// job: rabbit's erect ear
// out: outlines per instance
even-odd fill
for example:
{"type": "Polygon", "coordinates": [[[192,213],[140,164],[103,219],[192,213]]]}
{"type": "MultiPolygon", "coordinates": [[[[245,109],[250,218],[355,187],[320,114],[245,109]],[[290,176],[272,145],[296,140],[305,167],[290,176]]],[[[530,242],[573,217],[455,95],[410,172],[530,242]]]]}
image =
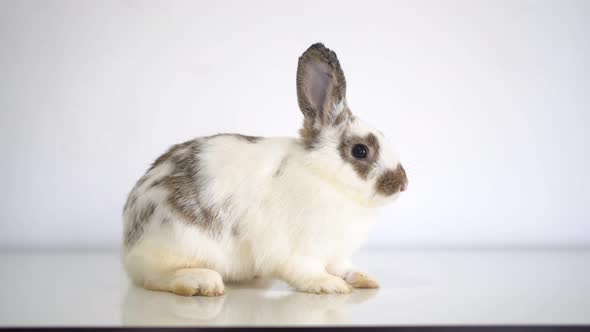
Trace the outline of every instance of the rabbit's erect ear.
{"type": "Polygon", "coordinates": [[[307,122],[311,122],[315,128],[319,128],[340,122],[342,117],[338,116],[343,112],[350,113],[345,105],[346,91],[346,84],[344,75],[339,62],[335,53],[320,43],[316,43],[308,48],[299,59],[297,73],[297,86],[298,104],[307,122]]]}

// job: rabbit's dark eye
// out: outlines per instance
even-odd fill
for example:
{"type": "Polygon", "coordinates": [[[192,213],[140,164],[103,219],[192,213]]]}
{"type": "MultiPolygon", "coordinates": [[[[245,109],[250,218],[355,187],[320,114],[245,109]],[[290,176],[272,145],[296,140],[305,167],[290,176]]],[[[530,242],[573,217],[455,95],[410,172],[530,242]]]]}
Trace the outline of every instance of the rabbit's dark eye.
{"type": "Polygon", "coordinates": [[[352,152],[352,154],[355,158],[360,159],[364,159],[367,157],[369,150],[369,148],[365,145],[361,144],[357,144],[353,147],[352,152]]]}

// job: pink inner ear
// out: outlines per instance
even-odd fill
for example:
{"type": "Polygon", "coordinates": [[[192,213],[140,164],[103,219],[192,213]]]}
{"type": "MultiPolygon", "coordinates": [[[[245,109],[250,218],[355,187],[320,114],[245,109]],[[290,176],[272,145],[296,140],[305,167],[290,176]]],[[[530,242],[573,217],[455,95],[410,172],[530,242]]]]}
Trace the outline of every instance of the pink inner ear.
{"type": "Polygon", "coordinates": [[[317,111],[322,111],[328,90],[332,80],[332,72],[331,68],[328,64],[321,62],[314,62],[307,64],[305,76],[306,87],[308,99],[312,107],[317,111]]]}

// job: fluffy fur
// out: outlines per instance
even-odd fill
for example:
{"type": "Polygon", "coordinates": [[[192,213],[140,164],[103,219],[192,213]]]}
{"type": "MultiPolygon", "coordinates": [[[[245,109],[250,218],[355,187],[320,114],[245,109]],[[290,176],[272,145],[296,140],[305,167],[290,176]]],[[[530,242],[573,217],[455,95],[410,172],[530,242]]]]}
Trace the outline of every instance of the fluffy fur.
{"type": "Polygon", "coordinates": [[[344,77],[335,54],[320,44],[313,44],[300,58],[297,77],[299,103],[304,115],[304,124],[300,138],[263,138],[232,134],[224,134],[199,138],[174,146],[157,160],[131,191],[124,209],[124,243],[123,262],[131,280],[148,289],[173,292],[182,295],[221,295],[224,291],[224,281],[238,281],[261,277],[281,278],[299,291],[315,293],[347,293],[352,287],[375,288],[378,282],[356,269],[348,259],[364,241],[377,207],[397,197],[407,187],[407,179],[396,153],[380,132],[372,128],[353,115],[346,103],[344,77]],[[356,144],[364,144],[370,148],[366,159],[355,159],[350,150],[356,144]]]}

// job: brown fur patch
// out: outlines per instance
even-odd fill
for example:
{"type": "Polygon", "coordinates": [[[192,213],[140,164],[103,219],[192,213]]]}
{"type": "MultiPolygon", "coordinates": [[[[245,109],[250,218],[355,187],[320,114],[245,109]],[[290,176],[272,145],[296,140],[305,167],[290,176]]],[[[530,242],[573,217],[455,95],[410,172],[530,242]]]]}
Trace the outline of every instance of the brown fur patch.
{"type": "Polygon", "coordinates": [[[377,189],[376,187],[377,192],[383,195],[388,196],[405,189],[408,181],[406,173],[404,169],[400,163],[395,170],[386,170],[378,179],[376,183],[377,189]]]}
{"type": "Polygon", "coordinates": [[[172,173],[162,179],[162,185],[170,192],[167,202],[175,213],[184,221],[190,224],[198,225],[212,235],[220,234],[221,228],[221,220],[219,220],[220,207],[208,204],[201,196],[202,187],[206,181],[201,174],[202,170],[200,166],[199,156],[202,143],[198,138],[175,146],[171,148],[172,153],[169,153],[169,160],[173,167],[172,173]]]}
{"type": "Polygon", "coordinates": [[[308,149],[312,149],[317,143],[319,139],[320,130],[314,127],[312,119],[305,118],[303,125],[299,132],[302,140],[303,145],[308,149]]]}
{"type": "Polygon", "coordinates": [[[141,236],[143,232],[144,224],[151,218],[154,213],[156,208],[156,204],[152,202],[148,202],[137,211],[133,211],[133,215],[131,221],[130,219],[131,224],[127,226],[127,230],[125,236],[125,245],[130,246],[136,243],[141,236]]]}
{"type": "Polygon", "coordinates": [[[339,147],[340,154],[342,159],[347,162],[350,163],[359,176],[363,179],[367,179],[370,172],[374,167],[379,158],[380,148],[377,137],[370,133],[364,137],[342,135],[339,147]],[[369,149],[367,158],[363,159],[356,159],[352,154],[352,149],[357,144],[365,144],[369,149]]]}
{"type": "Polygon", "coordinates": [[[174,211],[185,221],[191,224],[199,225],[205,229],[210,230],[214,227],[212,220],[215,214],[212,208],[204,204],[200,196],[201,187],[204,180],[200,175],[201,169],[199,166],[199,161],[198,156],[201,151],[201,142],[197,140],[193,140],[179,145],[177,149],[179,152],[171,156],[170,160],[174,166],[171,174],[163,179],[163,184],[170,192],[168,198],[168,202],[174,211]]]}
{"type": "MultiPolygon", "coordinates": [[[[150,183],[149,189],[162,188],[168,191],[168,197],[166,202],[169,207],[181,221],[201,227],[209,236],[218,236],[222,231],[223,223],[220,216],[222,212],[228,209],[230,204],[230,197],[221,203],[213,204],[202,197],[202,188],[207,180],[202,176],[199,157],[203,141],[220,135],[216,135],[211,137],[196,139],[179,144],[173,146],[156,160],[152,165],[150,170],[164,163],[170,163],[172,169],[169,174],[150,183]]],[[[130,230],[126,243],[134,243],[141,234],[144,219],[136,213],[130,217],[131,221],[130,230]]],[[[261,138],[251,136],[231,134],[239,139],[252,143],[261,138]]],[[[137,198],[132,190],[125,208],[129,209],[137,198]]]]}

